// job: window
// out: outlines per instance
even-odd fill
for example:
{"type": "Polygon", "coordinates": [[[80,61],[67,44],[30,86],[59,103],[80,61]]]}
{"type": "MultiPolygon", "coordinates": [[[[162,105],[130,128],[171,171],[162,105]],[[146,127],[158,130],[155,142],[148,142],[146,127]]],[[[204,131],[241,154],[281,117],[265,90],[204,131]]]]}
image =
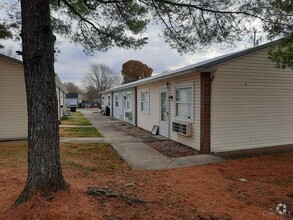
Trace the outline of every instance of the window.
{"type": "Polygon", "coordinates": [[[62,106],[64,102],[64,95],[63,90],[60,95],[60,100],[62,106]]]}
{"type": "Polygon", "coordinates": [[[175,88],[175,116],[182,119],[192,120],[193,112],[193,107],[192,109],[193,103],[192,86],[187,86],[185,87],[181,87],[175,88]]]}
{"type": "Polygon", "coordinates": [[[106,97],[102,96],[102,106],[106,105],[105,104],[105,98],[106,97]]]}
{"type": "Polygon", "coordinates": [[[108,98],[108,106],[111,106],[111,100],[109,95],[108,98]]]}
{"type": "Polygon", "coordinates": [[[114,97],[115,101],[115,107],[119,108],[117,107],[119,107],[118,94],[116,93],[114,97]]]}
{"type": "Polygon", "coordinates": [[[149,91],[142,91],[141,94],[141,112],[145,113],[149,113],[149,91]]]}
{"type": "Polygon", "coordinates": [[[132,93],[127,93],[126,96],[126,110],[128,111],[132,111],[132,93]]]}

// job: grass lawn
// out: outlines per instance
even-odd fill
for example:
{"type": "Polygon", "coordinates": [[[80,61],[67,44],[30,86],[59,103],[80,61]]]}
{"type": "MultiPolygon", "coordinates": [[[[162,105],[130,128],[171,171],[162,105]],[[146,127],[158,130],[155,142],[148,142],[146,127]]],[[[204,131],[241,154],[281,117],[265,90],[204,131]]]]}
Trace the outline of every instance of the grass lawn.
{"type": "Polygon", "coordinates": [[[127,169],[128,165],[125,163],[111,146],[111,145],[103,143],[61,143],[61,159],[63,167],[68,168],[76,168],[81,170],[90,171],[107,172],[111,172],[123,169],[127,169]]]}
{"type": "Polygon", "coordinates": [[[61,124],[64,125],[91,125],[90,121],[86,118],[84,116],[81,112],[73,112],[71,116],[68,116],[61,119],[61,124]]]}
{"type": "Polygon", "coordinates": [[[59,130],[60,137],[103,137],[101,133],[94,127],[78,127],[68,128],[64,128],[60,127],[59,130]]]}
{"type": "MultiPolygon", "coordinates": [[[[102,143],[64,143],[60,142],[60,148],[61,162],[63,167],[67,169],[76,169],[91,171],[107,172],[111,172],[115,170],[129,169],[128,165],[125,163],[111,146],[110,144],[102,143]]],[[[15,169],[24,168],[27,163],[27,141],[22,141],[20,142],[6,142],[0,143],[0,167],[9,167],[15,169]]]]}
{"type": "Polygon", "coordinates": [[[74,116],[85,116],[79,111],[75,111],[77,112],[72,112],[71,115],[74,116]]]}
{"type": "Polygon", "coordinates": [[[19,141],[15,142],[0,142],[0,167],[12,167],[14,168],[25,167],[27,162],[27,141],[19,141]]]}

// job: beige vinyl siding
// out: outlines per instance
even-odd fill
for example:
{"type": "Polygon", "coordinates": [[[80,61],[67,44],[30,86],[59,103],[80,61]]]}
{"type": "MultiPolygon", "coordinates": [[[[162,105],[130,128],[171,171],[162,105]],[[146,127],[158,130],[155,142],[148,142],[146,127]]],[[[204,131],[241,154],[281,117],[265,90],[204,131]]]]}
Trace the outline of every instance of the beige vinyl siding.
{"type": "Polygon", "coordinates": [[[138,109],[137,114],[138,126],[150,131],[152,130],[153,125],[159,125],[160,121],[159,116],[160,112],[160,89],[165,88],[168,81],[170,86],[169,92],[169,96],[173,95],[175,99],[174,88],[181,85],[188,84],[188,85],[193,84],[193,98],[194,102],[193,111],[192,132],[191,136],[187,137],[180,135],[172,131],[172,121],[179,121],[174,116],[174,111],[175,103],[174,99],[169,101],[169,118],[170,116],[169,127],[170,139],[199,150],[200,148],[200,78],[198,73],[194,73],[178,77],[175,77],[154,83],[150,84],[142,85],[137,87],[137,101],[138,109]],[[143,113],[141,111],[141,91],[146,91],[144,90],[149,90],[150,98],[149,96],[150,103],[150,107],[149,114],[143,113]]]}
{"type": "Polygon", "coordinates": [[[153,125],[157,125],[159,126],[159,97],[160,93],[159,92],[160,88],[165,88],[163,83],[154,83],[152,84],[145,85],[139,86],[137,88],[137,126],[149,131],[151,131],[153,127],[153,125]],[[149,113],[147,113],[141,112],[141,92],[148,90],[149,92],[149,113]]]}
{"type": "Polygon", "coordinates": [[[24,76],[23,70],[23,66],[10,61],[5,60],[0,58],[0,104],[1,102],[0,111],[0,140],[16,139],[27,138],[27,113],[26,96],[24,76]]]}
{"type": "Polygon", "coordinates": [[[274,63],[268,60],[268,49],[266,49],[218,66],[212,86],[212,134],[211,143],[213,152],[248,149],[260,147],[267,147],[293,143],[293,70],[283,70],[274,68],[274,63]]]}

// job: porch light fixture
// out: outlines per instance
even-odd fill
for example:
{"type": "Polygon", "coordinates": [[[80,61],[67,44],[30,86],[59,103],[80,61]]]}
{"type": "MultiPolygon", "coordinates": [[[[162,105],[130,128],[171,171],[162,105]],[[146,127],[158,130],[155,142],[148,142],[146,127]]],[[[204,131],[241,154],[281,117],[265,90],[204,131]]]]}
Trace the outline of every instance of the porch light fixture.
{"type": "Polygon", "coordinates": [[[166,88],[169,89],[170,89],[170,83],[168,82],[166,82],[166,88]]]}

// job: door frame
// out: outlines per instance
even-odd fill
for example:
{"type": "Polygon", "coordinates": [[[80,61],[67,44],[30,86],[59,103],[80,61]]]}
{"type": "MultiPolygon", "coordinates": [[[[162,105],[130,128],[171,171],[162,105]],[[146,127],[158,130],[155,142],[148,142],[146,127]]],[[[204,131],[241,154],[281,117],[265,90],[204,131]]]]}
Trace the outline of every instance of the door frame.
{"type": "Polygon", "coordinates": [[[169,94],[169,90],[166,88],[160,88],[159,91],[159,127],[160,135],[168,138],[170,137],[170,109],[169,94]],[[166,122],[161,120],[162,113],[161,110],[162,112],[161,99],[161,95],[162,93],[166,93],[166,103],[167,107],[166,105],[167,116],[167,120],[166,122]],[[166,123],[167,133],[166,131],[166,136],[161,134],[161,125],[162,121],[164,123],[166,123]]]}

